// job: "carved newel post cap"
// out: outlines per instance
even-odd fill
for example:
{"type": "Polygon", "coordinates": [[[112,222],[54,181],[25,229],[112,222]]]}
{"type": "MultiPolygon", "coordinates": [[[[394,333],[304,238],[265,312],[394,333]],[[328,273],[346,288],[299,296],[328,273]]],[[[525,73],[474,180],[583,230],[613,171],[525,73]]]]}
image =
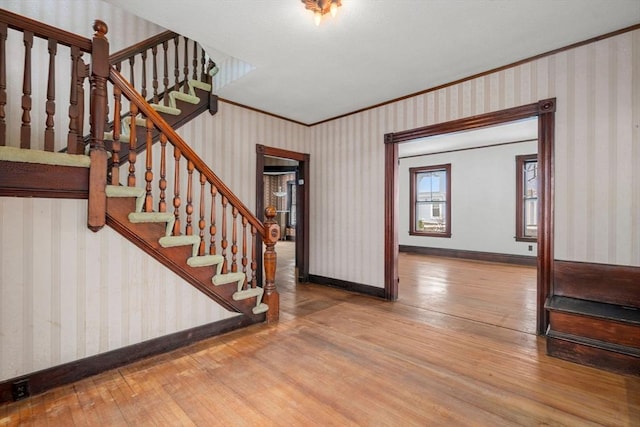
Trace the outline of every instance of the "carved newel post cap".
{"type": "Polygon", "coordinates": [[[93,24],[93,30],[97,33],[94,35],[104,37],[107,33],[108,32],[108,28],[107,24],[103,21],[98,19],[96,19],[93,24]]]}
{"type": "Polygon", "coordinates": [[[272,219],[275,218],[276,214],[276,208],[272,206],[268,206],[265,210],[265,215],[268,219],[272,219]]]}

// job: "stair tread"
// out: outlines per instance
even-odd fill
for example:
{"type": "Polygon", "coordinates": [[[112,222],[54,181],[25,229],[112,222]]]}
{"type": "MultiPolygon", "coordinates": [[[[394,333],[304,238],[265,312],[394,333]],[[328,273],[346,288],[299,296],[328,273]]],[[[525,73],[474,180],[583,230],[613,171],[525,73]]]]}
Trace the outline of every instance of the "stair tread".
{"type": "Polygon", "coordinates": [[[545,309],[552,311],[556,311],[588,316],[637,325],[640,325],[640,310],[635,308],[606,303],[584,300],[568,297],[554,295],[545,302],[545,309]]]}
{"type": "Polygon", "coordinates": [[[174,115],[179,115],[183,112],[179,109],[174,107],[167,106],[160,104],[151,104],[152,108],[153,108],[157,111],[162,113],[174,115]]]}
{"type": "Polygon", "coordinates": [[[241,300],[250,298],[260,296],[263,294],[263,288],[259,287],[255,287],[257,288],[251,288],[235,292],[233,295],[233,299],[236,300],[241,300]]]}
{"type": "Polygon", "coordinates": [[[260,303],[260,304],[252,308],[253,315],[254,314],[260,314],[268,311],[269,310],[269,306],[268,305],[264,303],[260,303]]]}
{"type": "Polygon", "coordinates": [[[215,265],[219,264],[224,262],[224,258],[220,255],[205,255],[199,256],[191,257],[187,259],[187,264],[192,267],[203,267],[215,265]]]}
{"type": "Polygon", "coordinates": [[[128,215],[129,220],[133,223],[150,222],[165,222],[170,221],[175,219],[174,213],[158,212],[133,212],[128,215]]]}
{"type": "Polygon", "coordinates": [[[226,284],[231,283],[237,282],[240,280],[244,280],[246,276],[244,273],[236,272],[234,273],[230,273],[218,274],[212,278],[212,283],[217,286],[226,284]]]}
{"type": "Polygon", "coordinates": [[[113,185],[106,185],[106,193],[107,197],[140,197],[144,195],[146,191],[142,188],[136,187],[121,186],[113,185]]]}
{"type": "Polygon", "coordinates": [[[165,236],[159,239],[160,245],[164,247],[170,247],[192,245],[197,244],[201,241],[199,236],[191,235],[193,236],[165,236]]]}

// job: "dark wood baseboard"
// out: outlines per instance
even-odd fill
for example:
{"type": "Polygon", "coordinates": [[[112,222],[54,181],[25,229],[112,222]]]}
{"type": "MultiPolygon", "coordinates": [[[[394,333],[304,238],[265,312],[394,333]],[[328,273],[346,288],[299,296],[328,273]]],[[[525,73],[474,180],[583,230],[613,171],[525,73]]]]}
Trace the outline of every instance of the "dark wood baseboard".
{"type": "Polygon", "coordinates": [[[536,256],[505,254],[464,250],[426,247],[403,245],[399,245],[399,252],[416,253],[427,255],[483,261],[503,263],[530,266],[537,266],[537,261],[536,256]]]}
{"type": "Polygon", "coordinates": [[[235,330],[256,323],[254,319],[244,315],[240,315],[235,317],[215,322],[146,341],[79,360],[56,366],[8,380],[0,382],[0,404],[13,400],[13,385],[27,380],[28,394],[33,395],[112,369],[149,357],[168,352],[194,343],[198,341],[235,330]]]}
{"type": "Polygon", "coordinates": [[[636,308],[640,309],[640,267],[590,263],[582,262],[554,260],[553,287],[552,295],[556,295],[636,308]]]}
{"type": "Polygon", "coordinates": [[[386,297],[385,296],[384,288],[380,288],[368,285],[321,276],[309,274],[308,278],[308,282],[342,289],[362,294],[382,298],[386,297]]]}

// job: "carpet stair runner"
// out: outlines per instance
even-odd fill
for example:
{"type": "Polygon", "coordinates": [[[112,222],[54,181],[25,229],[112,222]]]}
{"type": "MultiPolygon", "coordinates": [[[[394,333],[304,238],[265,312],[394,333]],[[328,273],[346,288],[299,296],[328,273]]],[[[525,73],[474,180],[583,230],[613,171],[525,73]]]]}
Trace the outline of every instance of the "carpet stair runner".
{"type": "Polygon", "coordinates": [[[233,293],[232,298],[238,301],[256,297],[256,303],[252,310],[253,314],[265,313],[269,308],[267,304],[261,302],[263,294],[263,287],[243,289],[246,279],[245,273],[239,272],[222,273],[224,258],[220,255],[198,255],[198,250],[200,243],[200,236],[194,235],[171,236],[175,219],[173,213],[159,212],[142,212],[146,193],[143,188],[108,185],[106,189],[107,197],[132,197],[136,198],[135,211],[128,214],[128,218],[131,223],[166,223],[165,235],[159,239],[159,244],[164,248],[180,246],[192,246],[191,256],[186,260],[188,266],[192,268],[215,266],[215,273],[211,279],[211,283],[215,286],[220,286],[233,283],[237,284],[237,290],[233,293]]]}

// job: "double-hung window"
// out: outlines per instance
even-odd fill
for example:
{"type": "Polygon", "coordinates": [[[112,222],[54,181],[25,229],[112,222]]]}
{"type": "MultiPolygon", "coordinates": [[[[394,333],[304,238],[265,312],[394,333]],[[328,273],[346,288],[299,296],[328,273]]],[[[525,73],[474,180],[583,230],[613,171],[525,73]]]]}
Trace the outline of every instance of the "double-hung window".
{"type": "Polygon", "coordinates": [[[451,237],[451,164],[442,165],[418,167],[409,169],[410,175],[410,234],[437,237],[451,237]]]}
{"type": "Polygon", "coordinates": [[[516,156],[516,241],[526,241],[535,242],[537,239],[538,213],[538,171],[537,154],[516,156]]]}

